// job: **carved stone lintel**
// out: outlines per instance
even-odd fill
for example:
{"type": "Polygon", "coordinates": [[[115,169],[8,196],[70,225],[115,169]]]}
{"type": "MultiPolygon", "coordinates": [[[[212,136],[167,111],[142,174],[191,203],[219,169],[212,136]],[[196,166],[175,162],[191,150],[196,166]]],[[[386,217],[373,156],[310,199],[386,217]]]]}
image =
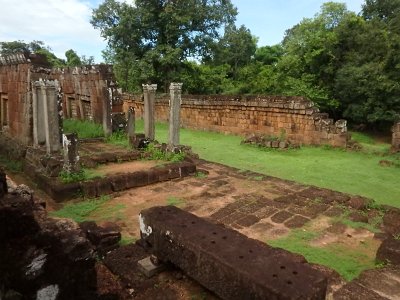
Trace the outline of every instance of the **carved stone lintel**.
{"type": "Polygon", "coordinates": [[[142,84],[143,90],[145,92],[156,92],[157,88],[157,84],[142,84]]]}

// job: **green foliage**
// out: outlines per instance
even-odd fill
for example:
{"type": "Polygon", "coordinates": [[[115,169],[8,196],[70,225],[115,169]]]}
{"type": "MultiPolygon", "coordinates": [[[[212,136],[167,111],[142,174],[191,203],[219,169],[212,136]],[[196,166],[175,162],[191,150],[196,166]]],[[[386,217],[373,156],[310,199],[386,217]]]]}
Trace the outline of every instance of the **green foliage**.
{"type": "Polygon", "coordinates": [[[250,63],[253,56],[254,56],[256,49],[256,40],[251,34],[249,30],[243,25],[239,29],[234,25],[230,25],[225,28],[225,32],[223,37],[219,41],[215,48],[213,60],[213,63],[217,65],[224,65],[226,64],[230,66],[230,72],[233,79],[236,79],[239,69],[240,68],[250,63]]]}
{"type": "Polygon", "coordinates": [[[60,180],[64,183],[70,183],[83,181],[101,177],[101,175],[97,174],[95,171],[87,169],[81,169],[80,171],[76,172],[71,172],[61,171],[59,175],[60,180]]]}
{"type": "Polygon", "coordinates": [[[82,62],[80,58],[76,52],[74,50],[70,49],[65,52],[65,55],[67,59],[66,65],[70,67],[81,66],[82,64],[82,62]]]}
{"type": "Polygon", "coordinates": [[[207,178],[207,174],[204,173],[200,171],[197,171],[194,176],[197,178],[207,178]]]}
{"type": "Polygon", "coordinates": [[[43,41],[37,41],[35,40],[29,43],[25,43],[24,41],[20,40],[17,41],[5,42],[0,42],[0,54],[3,55],[7,55],[19,53],[24,53],[26,54],[35,53],[39,50],[46,47],[43,41]]]}
{"type": "Polygon", "coordinates": [[[363,270],[375,268],[375,264],[374,260],[360,253],[356,250],[347,249],[338,245],[331,245],[324,247],[314,247],[310,245],[310,242],[319,236],[320,232],[313,232],[303,229],[298,229],[293,231],[286,237],[275,240],[271,240],[267,242],[271,246],[285,249],[291,252],[298,253],[304,256],[310,262],[325,265],[335,270],[347,280],[349,281],[357,277],[363,270]]]}
{"type": "Polygon", "coordinates": [[[185,158],[185,154],[183,153],[175,153],[168,151],[162,151],[161,148],[157,147],[152,143],[150,143],[146,149],[147,150],[145,150],[147,154],[146,159],[151,160],[161,160],[166,161],[177,162],[181,161],[185,158]]]}
{"type": "Polygon", "coordinates": [[[167,200],[167,205],[173,206],[180,207],[184,206],[185,202],[185,201],[186,200],[175,197],[168,197],[167,200]]]}
{"type": "Polygon", "coordinates": [[[69,183],[83,181],[87,179],[84,171],[83,169],[77,172],[70,172],[62,171],[59,175],[60,178],[63,183],[69,183]]]}
{"type": "Polygon", "coordinates": [[[22,161],[16,161],[8,158],[2,155],[0,155],[0,165],[4,167],[6,170],[17,173],[17,172],[21,172],[23,169],[23,165],[22,161]]]}
{"type": "Polygon", "coordinates": [[[126,133],[122,131],[118,131],[113,133],[108,137],[107,138],[107,142],[114,145],[119,146],[130,149],[131,148],[129,142],[128,138],[126,133]]]}
{"type": "Polygon", "coordinates": [[[136,237],[126,236],[127,235],[122,235],[120,240],[119,243],[120,246],[124,246],[134,243],[137,239],[136,237]]]}
{"type": "Polygon", "coordinates": [[[102,125],[93,122],[88,120],[68,119],[64,119],[63,122],[63,129],[64,133],[77,133],[79,138],[91,138],[102,137],[104,136],[104,132],[102,126],[102,125]]]}
{"type": "Polygon", "coordinates": [[[179,75],[186,57],[202,57],[207,54],[209,47],[219,35],[219,29],[226,24],[232,24],[237,13],[230,0],[226,1],[203,0],[173,1],[138,0],[132,5],[111,0],[105,0],[93,13],[91,23],[96,28],[100,30],[101,34],[108,42],[108,58],[112,57],[118,69],[117,77],[123,88],[132,88],[127,82],[132,81],[138,86],[149,81],[160,84],[166,90],[169,82],[179,79],[179,75]]]}
{"type": "Polygon", "coordinates": [[[48,213],[52,216],[62,218],[68,218],[72,219],[77,222],[87,221],[91,220],[90,215],[97,210],[111,198],[108,196],[102,196],[99,198],[87,199],[87,200],[75,203],[71,203],[64,205],[62,209],[48,213]]]}

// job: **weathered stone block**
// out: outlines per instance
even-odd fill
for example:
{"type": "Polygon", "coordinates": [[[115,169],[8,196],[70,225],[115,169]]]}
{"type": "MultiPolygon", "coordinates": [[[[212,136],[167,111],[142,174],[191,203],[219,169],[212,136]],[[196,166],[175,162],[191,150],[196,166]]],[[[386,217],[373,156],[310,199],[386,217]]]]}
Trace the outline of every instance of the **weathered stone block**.
{"type": "Polygon", "coordinates": [[[148,175],[146,171],[138,171],[136,172],[130,173],[126,175],[126,184],[128,190],[130,188],[144,186],[148,184],[148,175]]]}
{"type": "Polygon", "coordinates": [[[116,192],[121,191],[127,189],[127,176],[125,175],[115,175],[111,177],[109,177],[109,180],[111,184],[112,191],[116,192]]]}
{"type": "Polygon", "coordinates": [[[389,238],[383,241],[377,252],[376,258],[380,261],[386,263],[388,263],[394,265],[400,265],[400,237],[396,236],[396,238],[392,236],[392,237],[389,238]]]}
{"type": "Polygon", "coordinates": [[[195,216],[178,208],[170,207],[155,207],[142,211],[139,217],[142,238],[150,251],[162,261],[169,261],[177,266],[190,276],[222,298],[231,300],[240,299],[325,299],[327,280],[324,275],[307,264],[304,258],[281,249],[271,247],[259,241],[250,239],[233,230],[216,225],[195,216]]]}

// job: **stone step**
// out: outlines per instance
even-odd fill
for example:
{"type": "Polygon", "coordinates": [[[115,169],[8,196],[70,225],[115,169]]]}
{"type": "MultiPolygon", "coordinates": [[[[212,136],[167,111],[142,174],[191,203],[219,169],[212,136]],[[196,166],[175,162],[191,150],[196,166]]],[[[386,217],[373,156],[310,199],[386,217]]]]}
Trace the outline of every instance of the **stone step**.
{"type": "Polygon", "coordinates": [[[334,294],[333,299],[338,300],[350,299],[353,300],[400,300],[400,267],[386,267],[384,268],[376,269],[364,271],[358,278],[342,287],[334,294]]]}

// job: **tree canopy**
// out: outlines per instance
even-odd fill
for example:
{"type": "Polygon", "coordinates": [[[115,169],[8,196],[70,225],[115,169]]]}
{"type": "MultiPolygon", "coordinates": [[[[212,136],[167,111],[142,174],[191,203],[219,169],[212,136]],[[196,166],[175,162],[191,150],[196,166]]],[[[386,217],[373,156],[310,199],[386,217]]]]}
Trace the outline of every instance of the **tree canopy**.
{"type": "Polygon", "coordinates": [[[210,46],[220,37],[220,30],[224,25],[233,24],[237,12],[230,0],[188,0],[184,1],[172,0],[136,0],[133,6],[124,2],[120,3],[114,0],[107,0],[93,11],[91,23],[100,30],[101,34],[108,42],[107,54],[111,54],[115,69],[123,87],[132,91],[143,83],[151,81],[166,87],[170,81],[179,79],[185,67],[185,62],[187,58],[201,59],[210,55],[210,46]]]}

